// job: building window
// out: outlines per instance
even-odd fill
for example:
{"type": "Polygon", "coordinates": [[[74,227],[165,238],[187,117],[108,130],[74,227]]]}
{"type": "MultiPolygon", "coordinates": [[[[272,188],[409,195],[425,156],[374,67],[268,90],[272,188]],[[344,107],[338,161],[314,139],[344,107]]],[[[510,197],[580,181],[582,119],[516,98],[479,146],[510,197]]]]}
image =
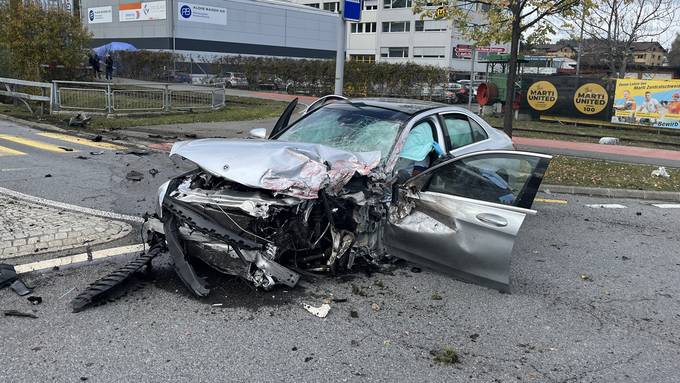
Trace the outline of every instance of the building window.
{"type": "Polygon", "coordinates": [[[382,32],[409,32],[410,30],[410,21],[399,21],[397,22],[383,22],[382,25],[382,32]]]}
{"type": "Polygon", "coordinates": [[[376,0],[366,0],[364,1],[363,2],[363,10],[377,10],[378,8],[378,1],[376,0]]]}
{"type": "Polygon", "coordinates": [[[381,47],[380,50],[381,57],[398,58],[408,58],[408,54],[409,48],[407,47],[381,47]]]}
{"type": "Polygon", "coordinates": [[[415,20],[415,31],[425,32],[436,31],[447,31],[447,20],[415,20]]]}
{"type": "Polygon", "coordinates": [[[339,12],[340,10],[340,3],[338,2],[333,2],[329,3],[324,3],[323,5],[323,9],[327,11],[340,13],[339,12]]]}
{"type": "Polygon", "coordinates": [[[411,8],[412,6],[412,0],[383,0],[383,8],[387,9],[394,8],[411,8]]]}
{"type": "Polygon", "coordinates": [[[366,22],[364,23],[351,23],[351,33],[375,33],[377,28],[376,26],[376,22],[366,22]]]}
{"type": "Polygon", "coordinates": [[[319,3],[310,3],[306,4],[303,4],[310,7],[317,8],[318,10],[319,6],[319,3]]]}
{"type": "Polygon", "coordinates": [[[353,61],[363,63],[375,63],[375,55],[350,55],[350,60],[353,61]]]}
{"type": "Polygon", "coordinates": [[[445,53],[446,47],[413,47],[413,58],[445,58],[445,53]]]}

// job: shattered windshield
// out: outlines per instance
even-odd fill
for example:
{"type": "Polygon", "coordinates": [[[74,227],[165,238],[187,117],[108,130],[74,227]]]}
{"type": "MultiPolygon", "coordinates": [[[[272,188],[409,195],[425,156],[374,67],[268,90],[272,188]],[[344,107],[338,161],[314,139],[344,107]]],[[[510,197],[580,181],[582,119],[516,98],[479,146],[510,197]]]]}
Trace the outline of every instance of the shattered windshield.
{"type": "Polygon", "coordinates": [[[397,111],[360,104],[340,103],[335,103],[319,109],[297,122],[277,138],[278,140],[320,144],[353,152],[359,152],[380,151],[382,160],[386,158],[397,136],[401,123],[408,119],[408,115],[397,111]]]}

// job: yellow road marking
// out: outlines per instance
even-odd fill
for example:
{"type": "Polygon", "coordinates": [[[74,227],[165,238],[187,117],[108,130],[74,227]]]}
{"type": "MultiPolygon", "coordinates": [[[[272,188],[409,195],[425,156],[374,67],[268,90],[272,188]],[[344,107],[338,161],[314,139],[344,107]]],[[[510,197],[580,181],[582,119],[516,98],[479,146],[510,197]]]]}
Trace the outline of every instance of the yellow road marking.
{"type": "Polygon", "coordinates": [[[77,150],[71,150],[67,151],[58,146],[42,142],[21,137],[3,134],[0,134],[0,139],[5,140],[23,145],[29,146],[40,149],[48,151],[61,153],[72,152],[77,152],[77,150]]]}
{"type": "Polygon", "coordinates": [[[536,202],[551,203],[562,204],[566,204],[569,203],[565,200],[551,199],[535,198],[534,201],[536,202]]]}
{"type": "Polygon", "coordinates": [[[74,136],[64,134],[54,133],[38,133],[38,135],[64,141],[81,145],[93,147],[101,149],[119,150],[126,149],[122,146],[104,142],[96,142],[82,138],[74,136]]]}
{"type": "Polygon", "coordinates": [[[6,147],[0,146],[0,157],[4,156],[17,155],[25,155],[26,153],[6,147]]]}

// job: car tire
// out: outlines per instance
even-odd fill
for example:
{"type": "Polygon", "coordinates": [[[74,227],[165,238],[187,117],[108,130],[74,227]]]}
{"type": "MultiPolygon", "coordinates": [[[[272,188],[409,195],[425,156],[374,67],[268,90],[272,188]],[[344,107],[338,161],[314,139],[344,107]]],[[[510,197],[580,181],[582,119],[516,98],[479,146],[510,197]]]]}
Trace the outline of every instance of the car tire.
{"type": "Polygon", "coordinates": [[[228,82],[224,85],[228,88],[232,88],[232,83],[230,82],[228,82]]]}

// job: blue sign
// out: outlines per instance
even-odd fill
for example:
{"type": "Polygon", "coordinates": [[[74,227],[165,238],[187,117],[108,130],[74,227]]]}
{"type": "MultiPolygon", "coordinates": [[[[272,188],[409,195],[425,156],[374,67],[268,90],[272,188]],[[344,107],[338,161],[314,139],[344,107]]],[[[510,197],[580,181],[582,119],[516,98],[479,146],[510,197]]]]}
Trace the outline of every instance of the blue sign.
{"type": "Polygon", "coordinates": [[[90,21],[94,21],[95,17],[94,12],[93,10],[89,10],[88,15],[90,21]]]}
{"type": "Polygon", "coordinates": [[[183,5],[180,9],[180,13],[183,18],[187,19],[191,17],[192,13],[191,7],[187,5],[183,5]]]}
{"type": "Polygon", "coordinates": [[[362,0],[344,0],[344,5],[343,10],[344,8],[343,16],[344,20],[351,21],[359,22],[361,19],[362,0]]]}

